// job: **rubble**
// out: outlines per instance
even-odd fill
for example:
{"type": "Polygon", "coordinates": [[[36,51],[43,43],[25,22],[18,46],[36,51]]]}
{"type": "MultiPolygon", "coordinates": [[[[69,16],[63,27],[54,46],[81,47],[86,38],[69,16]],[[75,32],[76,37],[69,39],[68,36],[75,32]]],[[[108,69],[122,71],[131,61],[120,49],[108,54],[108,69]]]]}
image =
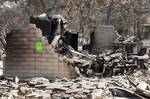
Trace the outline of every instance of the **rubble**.
{"type": "MultiPolygon", "coordinates": [[[[115,98],[126,98],[131,99],[129,98],[138,99],[144,99],[143,97],[147,98],[150,97],[149,90],[149,83],[145,83],[150,80],[149,79],[147,75],[145,78],[147,78],[145,80],[141,79],[141,76],[135,78],[133,73],[128,79],[126,76],[113,76],[109,78],[104,78],[99,79],[98,77],[79,77],[75,79],[60,78],[56,78],[54,81],[50,81],[45,78],[41,77],[43,78],[33,78],[26,80],[23,82],[19,82],[15,85],[19,86],[17,88],[13,87],[13,84],[15,84],[15,81],[1,80],[0,83],[1,87],[0,88],[0,97],[1,99],[8,98],[12,99],[16,98],[27,99],[25,98],[38,99],[106,99],[114,97],[115,98]],[[28,81],[32,81],[34,79],[34,81],[41,81],[41,79],[42,79],[43,82],[38,83],[34,83],[34,87],[32,84],[28,83],[28,81]],[[132,82],[134,82],[135,83],[135,87],[130,84],[129,80],[130,79],[130,81],[132,77],[132,82]],[[136,80],[137,78],[139,83],[136,83],[137,80],[136,80]]],[[[145,75],[144,72],[142,76],[145,75]]]]}
{"type": "MultiPolygon", "coordinates": [[[[51,46],[56,50],[54,51],[60,55],[60,59],[67,62],[72,65],[75,69],[79,76],[94,77],[96,76],[101,77],[110,77],[116,75],[122,75],[127,72],[131,74],[134,70],[145,67],[140,65],[143,65],[143,60],[140,60],[141,58],[143,59],[148,59],[149,57],[147,54],[146,57],[147,58],[143,58],[145,55],[135,55],[134,51],[136,46],[140,43],[140,40],[135,36],[134,35],[132,36],[126,35],[128,36],[124,37],[116,33],[114,34],[118,36],[118,37],[114,42],[114,49],[110,50],[105,49],[107,50],[107,51],[103,53],[95,53],[94,51],[94,55],[92,54],[86,53],[86,54],[82,52],[84,51],[78,52],[76,47],[74,45],[74,44],[67,43],[68,39],[73,39],[72,37],[67,34],[72,32],[66,28],[67,21],[60,15],[55,15],[47,17],[45,15],[44,20],[50,20],[55,24],[51,24],[51,29],[54,30],[52,33],[54,32],[55,33],[53,39],[48,37],[47,38],[52,42],[49,42],[51,46]],[[64,24],[60,24],[60,21],[61,19],[64,24]],[[61,29],[60,31],[60,27],[62,27],[61,29]],[[139,63],[136,61],[140,61],[139,63]],[[55,27],[55,28],[53,27],[54,25],[55,27]],[[136,57],[137,59],[137,60],[135,59],[136,57]]],[[[44,33],[50,32],[50,30],[49,30],[46,32],[47,29],[43,28],[42,27],[47,24],[40,25],[37,21],[38,20],[40,20],[41,24],[43,21],[40,17],[31,17],[30,21],[38,26],[39,24],[39,27],[43,32],[44,33]]],[[[108,33],[107,29],[109,30],[108,28],[102,27],[102,33],[105,31],[103,31],[105,28],[107,32],[105,33],[108,33]]],[[[75,45],[77,45],[78,40],[75,40],[75,38],[74,39],[75,43],[77,43],[75,45]]],[[[97,39],[96,42],[102,41],[97,39]]],[[[76,39],[78,39],[78,37],[76,38],[76,39]]],[[[100,44],[102,43],[97,43],[100,44]]]]}
{"type": "MultiPolygon", "coordinates": [[[[65,43],[65,36],[63,35],[66,31],[66,27],[63,27],[63,30],[53,30],[56,32],[54,36],[52,42],[49,36],[47,38],[51,44],[52,48],[56,50],[54,51],[59,54],[60,60],[72,65],[75,69],[79,76],[79,77],[73,79],[61,78],[57,78],[53,81],[43,77],[37,77],[25,80],[21,82],[18,77],[12,78],[4,77],[0,77],[3,80],[0,80],[0,98],[5,99],[5,98],[12,99],[36,99],[34,98],[41,99],[98,99],[119,98],[117,99],[124,98],[128,98],[139,99],[150,98],[150,94],[149,71],[145,72],[142,71],[139,65],[135,60],[135,58],[142,59],[144,60],[149,58],[148,53],[145,59],[142,55],[141,56],[137,55],[134,55],[133,51],[129,49],[134,47],[138,41],[134,35],[128,38],[120,37],[113,43],[117,48],[114,50],[107,50],[106,52],[99,54],[86,53],[76,51],[71,45],[65,43]]],[[[60,23],[60,19],[59,17],[55,20],[59,28],[60,23]]],[[[64,20],[64,26],[66,23],[64,20]]]]}
{"type": "Polygon", "coordinates": [[[118,46],[118,49],[117,49],[113,51],[108,50],[108,51],[101,54],[94,55],[90,54],[85,54],[81,52],[75,51],[72,47],[65,43],[65,37],[59,35],[55,37],[58,39],[54,39],[52,42],[53,47],[55,48],[56,52],[60,54],[62,60],[66,61],[74,66],[79,76],[94,77],[96,76],[101,77],[110,77],[116,75],[122,75],[126,72],[132,73],[135,70],[141,68],[140,64],[137,63],[134,56],[139,57],[144,57],[142,56],[134,55],[134,53],[127,53],[129,52],[127,51],[132,52],[134,51],[129,51],[128,47],[131,43],[132,50],[138,41],[135,36],[133,36],[126,38],[120,39],[121,37],[118,38],[114,43],[114,44],[118,46]]]}

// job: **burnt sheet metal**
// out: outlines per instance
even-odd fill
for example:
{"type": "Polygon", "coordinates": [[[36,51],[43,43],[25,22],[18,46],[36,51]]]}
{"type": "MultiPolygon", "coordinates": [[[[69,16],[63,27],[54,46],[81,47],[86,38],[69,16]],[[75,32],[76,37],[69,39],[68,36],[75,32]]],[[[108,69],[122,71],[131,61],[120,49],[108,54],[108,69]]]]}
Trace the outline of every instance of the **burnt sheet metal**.
{"type": "Polygon", "coordinates": [[[30,23],[32,23],[36,25],[36,27],[37,27],[41,29],[44,36],[49,37],[52,35],[51,32],[51,20],[48,19],[48,17],[42,17],[34,16],[30,16],[30,23]]]}
{"type": "Polygon", "coordinates": [[[53,15],[48,18],[52,20],[51,25],[51,32],[56,34],[57,35],[63,35],[65,33],[67,25],[67,20],[62,16],[58,14],[54,15],[53,15]]]}
{"type": "Polygon", "coordinates": [[[128,90],[122,88],[116,87],[111,87],[113,88],[108,88],[112,97],[116,99],[124,98],[129,99],[144,99],[144,98],[128,90]]]}
{"type": "Polygon", "coordinates": [[[55,36],[56,35],[63,35],[66,30],[67,22],[67,21],[63,16],[59,15],[48,16],[48,15],[43,16],[37,15],[39,16],[30,16],[30,23],[32,23],[36,25],[36,27],[40,28],[42,30],[42,34],[47,37],[47,38],[49,42],[50,43],[51,43],[55,36]]]}
{"type": "Polygon", "coordinates": [[[40,28],[42,32],[42,35],[45,36],[46,36],[46,39],[47,37],[49,43],[51,43],[54,38],[55,34],[54,36],[54,33],[51,32],[51,21],[48,17],[44,16],[46,17],[33,16],[30,16],[30,23],[35,24],[37,28],[40,28]]]}
{"type": "Polygon", "coordinates": [[[66,33],[65,31],[64,38],[64,42],[69,45],[73,48],[75,49],[73,50],[78,50],[78,32],[71,32],[67,31],[66,33]]]}

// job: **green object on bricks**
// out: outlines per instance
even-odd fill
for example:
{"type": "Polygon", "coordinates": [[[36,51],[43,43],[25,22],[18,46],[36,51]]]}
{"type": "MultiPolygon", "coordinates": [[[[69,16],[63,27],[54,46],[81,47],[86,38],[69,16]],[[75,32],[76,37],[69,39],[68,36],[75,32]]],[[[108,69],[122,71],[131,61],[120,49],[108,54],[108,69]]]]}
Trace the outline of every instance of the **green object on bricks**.
{"type": "Polygon", "coordinates": [[[43,45],[41,41],[36,41],[35,46],[37,52],[41,52],[44,51],[43,45]]]}

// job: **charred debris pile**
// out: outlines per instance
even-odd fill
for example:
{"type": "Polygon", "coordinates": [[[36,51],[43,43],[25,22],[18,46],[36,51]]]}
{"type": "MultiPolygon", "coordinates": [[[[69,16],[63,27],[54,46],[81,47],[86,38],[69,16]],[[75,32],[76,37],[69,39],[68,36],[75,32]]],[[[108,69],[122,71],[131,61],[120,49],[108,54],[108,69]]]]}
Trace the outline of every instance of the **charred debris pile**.
{"type": "MultiPolygon", "coordinates": [[[[92,38],[88,41],[84,41],[85,39],[81,37],[78,36],[81,35],[77,32],[68,30],[67,27],[67,20],[63,17],[60,15],[54,15],[50,17],[47,16],[43,14],[44,15],[36,16],[32,16],[30,19],[30,23],[36,24],[37,27],[41,29],[44,36],[46,36],[49,42],[55,50],[60,55],[60,59],[69,63],[67,64],[72,64],[76,70],[77,74],[81,76],[85,76],[90,77],[94,76],[103,77],[110,77],[116,75],[122,75],[126,73],[131,73],[135,71],[136,70],[144,69],[148,69],[149,49],[148,47],[144,47],[143,48],[142,43],[139,39],[134,36],[129,36],[125,37],[121,36],[115,31],[111,30],[109,26],[102,27],[102,35],[107,36],[111,36],[116,35],[116,39],[112,42],[112,39],[108,39],[105,37],[96,40],[94,41],[101,42],[105,42],[103,43],[93,43],[92,32],[89,38],[92,38]],[[84,48],[80,51],[76,51],[78,50],[78,46],[81,42],[88,42],[88,44],[86,43],[86,45],[82,46],[84,48]],[[104,44],[107,44],[106,48],[102,49],[96,46],[100,46],[98,44],[105,46],[104,44]],[[105,29],[110,31],[104,31],[105,29]],[[111,31],[113,35],[111,35],[111,31]],[[95,46],[97,47],[93,47],[93,45],[95,46]],[[51,27],[50,29],[48,28],[51,27]]],[[[110,38],[112,37],[107,37],[110,38]]]]}
{"type": "MultiPolygon", "coordinates": [[[[118,98],[118,99],[122,98],[133,99],[145,99],[142,97],[149,99],[150,95],[149,85],[148,80],[142,79],[144,78],[140,75],[147,75],[147,73],[142,73],[141,71],[139,72],[135,72],[134,75],[130,76],[115,76],[111,78],[100,79],[96,77],[89,78],[79,77],[75,79],[60,78],[56,78],[54,81],[41,77],[34,78],[23,80],[19,80],[18,77],[10,78],[5,77],[1,77],[0,84],[0,97],[3,99],[8,99],[6,98],[13,99],[62,99],[106,99],[110,98],[110,99],[114,98],[118,98]]],[[[144,77],[148,79],[148,75],[144,77]]]]}
{"type": "Polygon", "coordinates": [[[45,78],[41,77],[29,79],[22,80],[17,77],[11,78],[1,76],[0,85],[0,97],[4,99],[8,98],[11,99],[17,99],[21,98],[26,99],[82,99],[101,99],[116,98],[139,99],[150,98],[149,67],[149,47],[142,47],[142,42],[134,36],[126,37],[121,36],[116,32],[112,32],[117,35],[116,40],[106,43],[111,46],[97,49],[93,48],[94,43],[90,40],[88,44],[84,45],[83,49],[79,51],[79,50],[80,41],[84,42],[84,38],[81,38],[79,33],[75,31],[71,31],[67,29],[67,20],[60,15],[55,15],[50,17],[43,14],[44,15],[30,17],[30,23],[35,24],[37,28],[41,29],[43,34],[47,39],[49,43],[55,51],[59,56],[60,60],[65,61],[70,65],[71,64],[75,69],[79,77],[73,79],[61,78],[57,78],[54,80],[49,80],[45,78]]]}
{"type": "MultiPolygon", "coordinates": [[[[60,59],[67,62],[73,66],[79,76],[79,78],[69,80],[67,79],[56,79],[53,84],[55,83],[59,86],[53,89],[53,94],[52,96],[61,98],[86,99],[97,99],[115,97],[120,98],[122,97],[131,99],[129,98],[141,99],[150,97],[149,84],[149,77],[148,79],[149,73],[149,47],[143,45],[142,41],[135,36],[128,36],[124,37],[115,32],[116,31],[112,32],[116,35],[116,39],[112,42],[112,39],[102,38],[101,37],[100,42],[105,42],[105,39],[110,40],[110,42],[107,42],[106,45],[110,45],[103,48],[99,48],[97,44],[106,44],[104,43],[93,43],[93,37],[92,39],[93,34],[90,35],[90,41],[86,41],[86,45],[82,46],[82,50],[78,51],[80,43],[84,43],[84,38],[80,37],[78,32],[67,30],[67,22],[61,15],[55,15],[50,18],[51,20],[51,36],[46,36],[49,42],[55,50],[56,53],[59,53],[60,59]],[[55,94],[55,90],[60,90],[58,91],[55,94]]],[[[40,20],[40,17],[33,17],[33,19],[40,20]]],[[[38,23],[36,23],[31,20],[30,21],[38,26],[38,23]]],[[[106,31],[102,28],[104,34],[106,31]]],[[[111,36],[105,34],[105,36],[111,36]]],[[[98,41],[98,39],[94,41],[98,41]]],[[[40,24],[39,27],[40,29],[40,24]]],[[[41,29],[43,32],[42,28],[41,29]]]]}

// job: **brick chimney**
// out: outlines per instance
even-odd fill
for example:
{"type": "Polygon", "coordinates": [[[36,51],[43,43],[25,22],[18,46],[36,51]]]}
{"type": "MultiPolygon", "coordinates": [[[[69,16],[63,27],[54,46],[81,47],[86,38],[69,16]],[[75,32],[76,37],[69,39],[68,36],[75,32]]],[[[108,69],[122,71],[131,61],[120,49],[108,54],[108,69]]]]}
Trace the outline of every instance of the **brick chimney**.
{"type": "Polygon", "coordinates": [[[35,25],[31,24],[26,27],[27,28],[20,29],[16,29],[12,30],[10,34],[9,33],[6,39],[7,42],[6,47],[6,57],[4,63],[4,75],[11,77],[17,76],[20,78],[40,77],[54,78],[55,77],[65,77],[69,78],[77,76],[76,75],[74,68],[70,65],[67,64],[67,62],[61,61],[58,54],[56,53],[55,52],[53,48],[49,45],[47,40],[42,35],[41,31],[38,29],[37,29],[35,25]],[[42,47],[42,49],[41,50],[37,50],[36,47],[36,43],[39,41],[42,47]]]}

